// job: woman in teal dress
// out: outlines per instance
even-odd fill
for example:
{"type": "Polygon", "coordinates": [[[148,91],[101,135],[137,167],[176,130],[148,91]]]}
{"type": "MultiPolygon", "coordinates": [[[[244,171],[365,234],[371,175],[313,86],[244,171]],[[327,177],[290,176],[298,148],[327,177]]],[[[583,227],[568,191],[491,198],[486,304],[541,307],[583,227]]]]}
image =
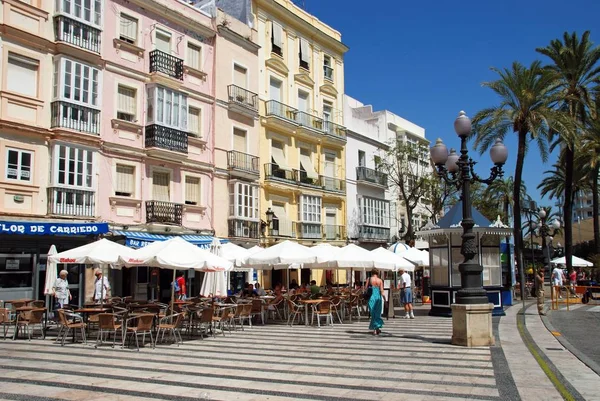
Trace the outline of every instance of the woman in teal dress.
{"type": "Polygon", "coordinates": [[[384,289],[383,285],[383,281],[378,277],[378,272],[375,268],[371,273],[371,276],[369,280],[372,288],[372,292],[368,302],[371,315],[371,319],[369,327],[369,330],[373,330],[373,335],[379,335],[384,323],[381,315],[384,289]]]}

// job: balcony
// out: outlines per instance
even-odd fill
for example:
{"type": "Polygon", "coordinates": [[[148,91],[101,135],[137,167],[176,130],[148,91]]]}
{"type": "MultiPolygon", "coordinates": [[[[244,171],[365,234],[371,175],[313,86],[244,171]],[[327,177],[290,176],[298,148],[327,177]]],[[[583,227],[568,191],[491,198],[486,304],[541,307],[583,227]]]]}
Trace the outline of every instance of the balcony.
{"type": "Polygon", "coordinates": [[[361,166],[356,168],[357,176],[357,182],[375,186],[379,187],[383,187],[387,188],[388,184],[388,179],[387,174],[381,172],[376,170],[361,166]]]}
{"type": "Polygon", "coordinates": [[[286,181],[295,184],[296,182],[296,173],[292,170],[288,170],[280,169],[278,165],[273,163],[264,163],[265,179],[267,180],[286,181]]]}
{"type": "Polygon", "coordinates": [[[236,151],[228,151],[228,169],[231,175],[241,176],[245,178],[253,179],[257,179],[260,173],[259,168],[259,157],[244,153],[236,151]]]}
{"type": "Polygon", "coordinates": [[[309,134],[316,134],[320,136],[324,133],[323,128],[324,130],[324,120],[320,118],[305,112],[297,112],[297,121],[300,126],[309,134]]]}
{"type": "Polygon", "coordinates": [[[265,103],[266,109],[266,123],[279,128],[288,129],[295,129],[298,124],[297,118],[298,110],[287,105],[274,100],[270,100],[265,103]]]}
{"type": "Polygon", "coordinates": [[[329,191],[333,192],[346,193],[346,184],[345,180],[331,177],[328,177],[321,175],[320,180],[323,186],[323,189],[329,191]]]}
{"type": "Polygon", "coordinates": [[[296,222],[296,231],[298,239],[309,239],[320,240],[323,238],[322,229],[322,225],[319,223],[296,222]]]}
{"type": "Polygon", "coordinates": [[[390,239],[390,228],[363,225],[359,225],[359,235],[358,233],[359,240],[368,241],[388,242],[390,239]]]}
{"type": "Polygon", "coordinates": [[[146,201],[146,223],[154,223],[169,224],[182,225],[183,204],[160,201],[146,201]]]}
{"type": "Polygon", "coordinates": [[[326,240],[337,241],[346,239],[346,227],[342,225],[327,225],[327,224],[323,226],[324,230],[324,237],[326,240]]]}
{"type": "Polygon", "coordinates": [[[334,123],[330,121],[324,121],[324,132],[331,137],[345,142],[347,141],[347,130],[344,126],[334,123]]]}
{"type": "Polygon", "coordinates": [[[48,214],[51,215],[71,216],[82,217],[95,217],[95,192],[86,190],[68,188],[52,187],[47,188],[48,204],[48,214]]]}
{"type": "Polygon", "coordinates": [[[150,61],[150,73],[161,73],[175,79],[183,81],[183,74],[184,70],[183,65],[183,60],[166,53],[159,50],[154,50],[149,53],[150,61]]]}
{"type": "Polygon", "coordinates": [[[317,187],[318,189],[322,189],[322,183],[319,176],[315,177],[309,177],[306,171],[302,170],[294,169],[295,181],[300,185],[304,185],[313,187],[317,187]]]}
{"type": "Polygon", "coordinates": [[[166,156],[171,157],[178,152],[181,156],[187,156],[188,148],[188,135],[186,132],[163,126],[154,124],[145,127],[145,147],[149,153],[154,153],[158,156],[166,156]]]}
{"type": "Polygon", "coordinates": [[[100,110],[62,101],[55,101],[51,103],[51,128],[57,128],[59,127],[95,135],[99,135],[100,131],[100,110]]]}
{"type": "Polygon", "coordinates": [[[62,42],[99,54],[100,54],[101,50],[100,44],[101,40],[101,30],[70,18],[63,15],[58,15],[54,17],[54,27],[56,40],[62,42]]]}
{"type": "Polygon", "coordinates": [[[256,117],[258,114],[258,96],[257,94],[232,84],[228,86],[229,110],[245,115],[252,118],[256,117]]]}
{"type": "Polygon", "coordinates": [[[260,239],[260,222],[256,221],[252,221],[237,219],[230,219],[228,222],[228,235],[231,239],[231,237],[243,238],[254,239],[260,239]]]}

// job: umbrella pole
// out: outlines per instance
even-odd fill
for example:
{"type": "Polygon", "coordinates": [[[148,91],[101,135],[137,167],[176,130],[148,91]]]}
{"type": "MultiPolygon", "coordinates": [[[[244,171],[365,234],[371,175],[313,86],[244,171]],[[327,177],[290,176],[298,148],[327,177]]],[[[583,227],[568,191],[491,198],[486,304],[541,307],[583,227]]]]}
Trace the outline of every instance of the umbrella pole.
{"type": "Polygon", "coordinates": [[[104,291],[105,285],[104,287],[105,273],[105,268],[104,270],[105,264],[102,264],[101,267],[102,274],[101,285],[101,301],[100,308],[103,308],[104,295],[104,291]]]}
{"type": "Polygon", "coordinates": [[[173,269],[173,280],[171,284],[171,314],[175,313],[174,312],[174,292],[176,277],[176,269],[173,269]]]}

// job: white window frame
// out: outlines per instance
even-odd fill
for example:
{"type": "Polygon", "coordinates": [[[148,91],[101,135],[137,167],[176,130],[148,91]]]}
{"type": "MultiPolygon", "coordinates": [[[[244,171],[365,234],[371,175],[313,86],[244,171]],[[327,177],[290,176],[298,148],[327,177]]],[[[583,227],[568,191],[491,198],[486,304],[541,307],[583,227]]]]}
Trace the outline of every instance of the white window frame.
{"type": "Polygon", "coordinates": [[[5,176],[6,180],[13,182],[27,183],[32,184],[33,182],[34,160],[34,152],[32,151],[14,148],[6,147],[6,151],[5,176]],[[17,178],[9,178],[9,152],[16,152],[18,157],[16,169],[16,174],[17,178]],[[29,179],[22,179],[22,173],[24,172],[23,167],[23,154],[27,154],[30,156],[29,175],[29,179]]]}
{"type": "Polygon", "coordinates": [[[202,179],[200,176],[191,174],[185,174],[183,181],[184,185],[183,186],[183,196],[184,204],[191,206],[202,206],[202,179]],[[188,200],[187,187],[187,178],[198,180],[198,197],[195,201],[193,200],[188,200]],[[190,201],[190,203],[187,202],[190,201]]]}
{"type": "Polygon", "coordinates": [[[299,214],[298,218],[301,223],[322,224],[322,198],[318,196],[308,195],[301,195],[299,205],[299,214]]]}
{"type": "Polygon", "coordinates": [[[102,25],[102,14],[103,8],[102,6],[103,0],[90,0],[90,18],[86,20],[85,13],[85,0],[56,0],[56,8],[57,14],[61,14],[73,19],[81,22],[87,25],[90,25],[101,29],[102,25]],[[79,7],[80,11],[80,17],[76,13],[76,7],[79,7]]]}
{"type": "Polygon", "coordinates": [[[361,221],[363,225],[388,228],[390,227],[390,217],[389,212],[390,208],[389,201],[382,199],[367,197],[364,196],[359,198],[359,208],[361,221]]]}
{"type": "Polygon", "coordinates": [[[55,58],[54,64],[55,72],[54,92],[53,94],[54,100],[58,100],[91,108],[100,109],[102,104],[102,98],[100,89],[102,86],[102,71],[90,65],[64,57],[55,58]],[[80,97],[79,101],[75,99],[76,85],[79,85],[80,97]],[[88,94],[88,101],[83,101],[83,95],[86,90],[88,94]],[[68,85],[70,89],[69,96],[65,96],[65,90],[68,85]],[[80,70],[79,80],[76,73],[78,66],[80,70]],[[93,103],[94,94],[96,97],[96,104],[93,103]],[[96,79],[94,82],[94,75],[96,75],[96,79]],[[88,71],[87,79],[85,74],[88,71]]]}
{"type": "Polygon", "coordinates": [[[148,88],[147,105],[147,119],[148,125],[154,124],[187,132],[188,130],[188,99],[186,95],[180,92],[160,86],[152,86],[148,88]],[[177,123],[173,123],[174,116],[177,116],[177,123]],[[161,118],[159,118],[159,109],[161,112],[161,118]],[[167,121],[167,116],[170,116],[169,121],[167,121]],[[159,104],[162,98],[162,105],[159,104]],[[170,108],[169,105],[169,97],[170,99],[170,108]],[[151,111],[148,109],[152,107],[151,111]]]}
{"type": "Polygon", "coordinates": [[[74,146],[70,144],[61,144],[63,143],[54,145],[53,158],[53,164],[52,181],[54,186],[68,188],[72,188],[90,191],[94,191],[95,181],[95,166],[96,152],[88,148],[74,146]],[[60,182],[60,173],[59,169],[60,163],[60,152],[61,148],[65,148],[65,159],[64,182],[60,182]],[[82,185],[68,183],[68,178],[69,174],[75,174],[75,180],[80,173],[82,176],[82,185]],[[70,149],[75,149],[75,161],[71,166],[70,159],[70,149]],[[80,151],[83,156],[83,170],[80,171],[80,164],[77,162],[80,151]],[[91,161],[87,162],[89,154],[91,157],[91,161]],[[86,177],[89,177],[89,184],[88,186],[86,177]],[[71,167],[75,167],[73,171],[71,171],[71,167]]]}
{"type": "Polygon", "coordinates": [[[115,176],[114,190],[115,196],[131,198],[136,198],[137,178],[137,173],[138,169],[136,165],[117,161],[115,164],[115,169],[114,178],[115,176]],[[117,191],[118,174],[119,166],[133,169],[132,180],[132,187],[129,195],[117,194],[117,192],[123,192],[121,191],[117,191]]]}
{"type": "Polygon", "coordinates": [[[335,70],[333,65],[334,61],[333,57],[327,54],[324,54],[323,59],[323,67],[324,79],[333,82],[335,70]],[[331,69],[331,77],[327,77],[326,71],[326,67],[331,69]],[[327,64],[326,60],[329,60],[329,64],[327,64]]]}
{"type": "Polygon", "coordinates": [[[236,219],[252,221],[260,221],[259,208],[259,187],[253,184],[241,181],[232,181],[229,188],[230,194],[230,207],[229,216],[236,219]]]}
{"type": "Polygon", "coordinates": [[[242,89],[244,89],[248,90],[249,85],[250,81],[250,71],[248,67],[246,65],[234,60],[233,62],[232,71],[232,75],[231,82],[234,83],[235,81],[235,70],[236,66],[245,70],[245,75],[246,81],[242,89]]]}
{"type": "Polygon", "coordinates": [[[186,66],[190,67],[199,71],[202,71],[203,61],[203,55],[204,51],[203,46],[195,42],[188,40],[187,43],[186,47],[185,62],[186,66]],[[193,65],[190,63],[191,59],[190,54],[190,47],[197,48],[199,53],[197,61],[197,66],[193,65]]]}
{"type": "Polygon", "coordinates": [[[116,110],[116,118],[125,121],[136,122],[138,121],[137,114],[137,106],[138,92],[137,88],[121,83],[117,83],[117,88],[116,95],[117,93],[116,110]],[[119,99],[120,95],[120,89],[122,88],[126,90],[133,91],[133,110],[125,110],[120,108],[120,103],[119,99]],[[119,118],[119,113],[132,116],[132,120],[123,119],[119,118]]]}
{"type": "Polygon", "coordinates": [[[139,40],[140,22],[139,18],[127,13],[120,12],[119,16],[118,35],[119,39],[128,43],[135,45],[137,45],[139,40]],[[126,33],[124,36],[122,29],[123,23],[123,19],[127,20],[129,24],[135,22],[136,28],[135,33],[135,37],[129,37],[126,33]],[[122,38],[125,37],[125,39],[122,38]]]}

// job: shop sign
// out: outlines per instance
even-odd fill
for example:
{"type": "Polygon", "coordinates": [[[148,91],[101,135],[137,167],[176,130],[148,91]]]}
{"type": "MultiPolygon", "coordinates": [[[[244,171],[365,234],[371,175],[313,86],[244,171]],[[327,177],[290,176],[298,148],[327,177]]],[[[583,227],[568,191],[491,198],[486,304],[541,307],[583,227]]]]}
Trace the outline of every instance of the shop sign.
{"type": "Polygon", "coordinates": [[[44,235],[94,235],[103,234],[109,232],[108,223],[33,223],[0,221],[0,234],[44,235]]]}
{"type": "MultiPolygon", "coordinates": [[[[127,238],[125,244],[127,246],[133,248],[142,248],[146,246],[151,244],[157,241],[149,241],[141,240],[137,239],[127,238]]],[[[198,248],[209,250],[210,248],[210,244],[208,243],[206,244],[197,244],[198,248]]]]}
{"type": "Polygon", "coordinates": [[[20,260],[16,259],[7,259],[6,262],[5,269],[8,270],[19,270],[20,260]]]}

